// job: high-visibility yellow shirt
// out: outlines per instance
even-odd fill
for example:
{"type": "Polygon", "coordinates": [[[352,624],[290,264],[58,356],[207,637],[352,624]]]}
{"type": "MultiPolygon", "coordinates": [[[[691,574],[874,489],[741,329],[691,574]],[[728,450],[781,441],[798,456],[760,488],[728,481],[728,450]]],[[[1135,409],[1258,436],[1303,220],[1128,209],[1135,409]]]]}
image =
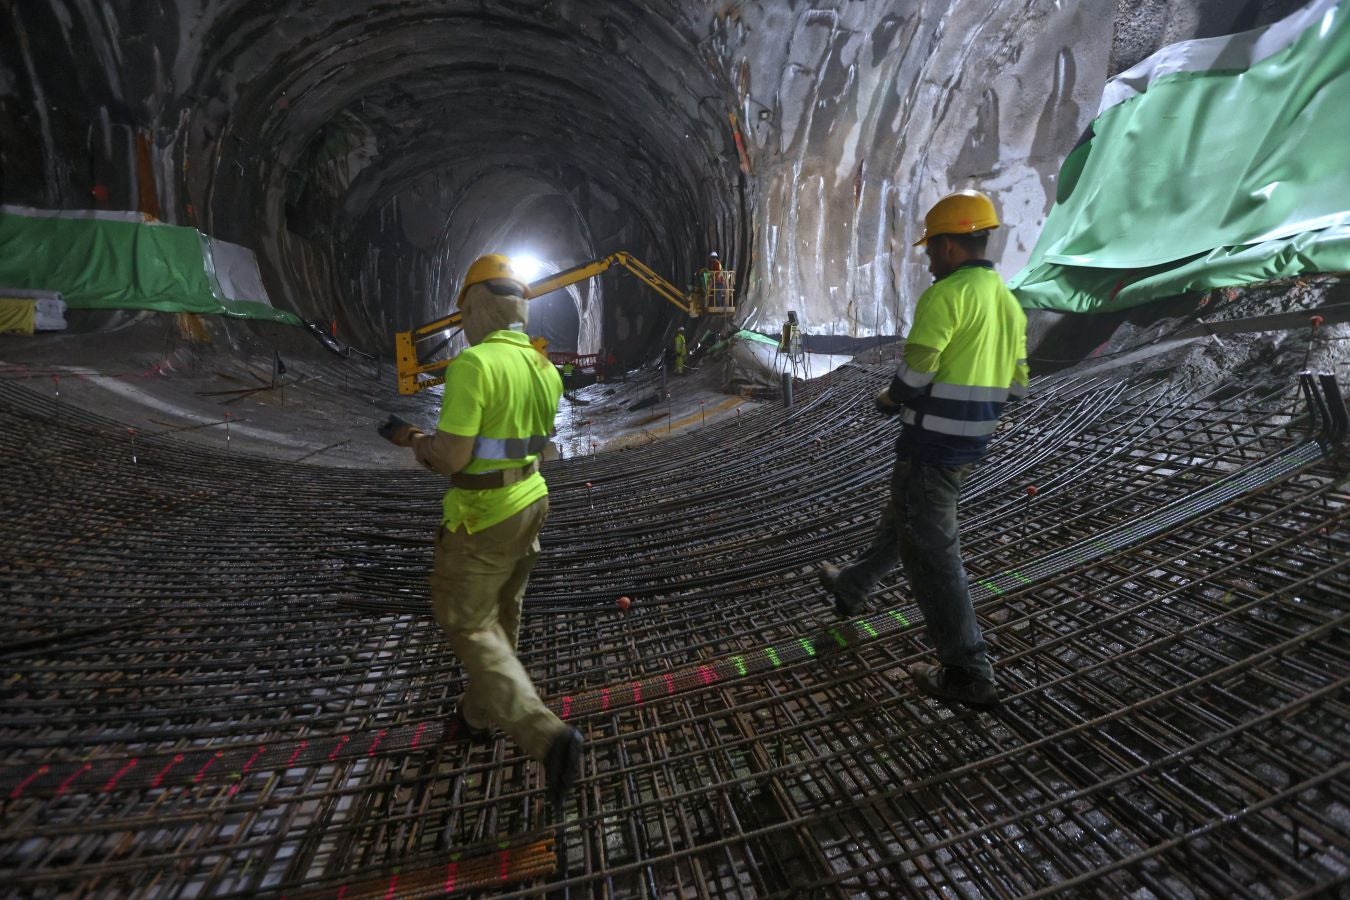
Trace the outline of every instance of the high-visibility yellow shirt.
{"type": "Polygon", "coordinates": [[[890,386],[891,399],[906,406],[900,416],[905,426],[897,448],[931,464],[952,466],[972,462],[982,456],[1006,401],[1023,398],[1027,394],[1026,315],[988,261],[975,261],[962,266],[929,287],[918,300],[903,359],[890,386]]]}
{"type": "Polygon", "coordinates": [[[681,355],[686,352],[686,339],[684,334],[677,333],[674,340],[674,352],[681,355]]]}
{"type": "MultiPolygon", "coordinates": [[[[530,344],[527,334],[501,329],[489,334],[482,342],[461,352],[447,369],[442,408],[437,429],[456,435],[475,438],[473,457],[463,471],[468,474],[523,467],[536,459],[554,433],[554,419],[564,386],[554,366],[530,344]]],[[[518,482],[484,491],[452,487],[443,497],[443,524],[452,531],[462,524],[471,534],[506,520],[548,494],[543,475],[536,473],[518,482]]]]}

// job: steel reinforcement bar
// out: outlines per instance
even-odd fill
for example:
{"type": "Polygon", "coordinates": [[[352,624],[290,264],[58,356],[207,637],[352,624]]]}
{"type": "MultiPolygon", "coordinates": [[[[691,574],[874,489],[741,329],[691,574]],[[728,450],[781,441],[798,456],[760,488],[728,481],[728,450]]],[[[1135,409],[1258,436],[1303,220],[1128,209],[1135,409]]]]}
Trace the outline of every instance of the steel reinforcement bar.
{"type": "Polygon", "coordinates": [[[1329,890],[1346,879],[1345,779],[1347,547],[1343,456],[1330,439],[1345,408],[1321,389],[1300,400],[1277,385],[1215,385],[1199,392],[1155,378],[1132,382],[1069,378],[1038,384],[1038,398],[1016,410],[962,500],[969,571],[1008,700],[996,714],[953,713],[912,694],[902,668],[925,651],[900,576],[883,583],[876,614],[834,623],[811,573],[820,560],[844,558],[866,539],[886,484],[886,427],[861,410],[886,370],[854,367],[805,388],[793,413],[766,410],[636,450],[568,461],[548,471],[554,502],[519,649],[542,691],[587,734],[586,772],[564,829],[543,816],[537,770],[504,738],[483,749],[456,741],[443,723],[460,686],[458,669],[426,614],[425,577],[439,485],[432,477],[341,472],[205,450],[167,433],[130,446],[123,427],[16,385],[0,385],[0,441],[14,465],[3,485],[6,636],[0,642],[3,875],[19,892],[159,896],[424,896],[483,887],[523,896],[560,888],[585,896],[891,895],[900,890],[991,896],[1218,893],[1249,897],[1329,890]],[[636,600],[628,614],[613,607],[620,593],[636,600]]]}

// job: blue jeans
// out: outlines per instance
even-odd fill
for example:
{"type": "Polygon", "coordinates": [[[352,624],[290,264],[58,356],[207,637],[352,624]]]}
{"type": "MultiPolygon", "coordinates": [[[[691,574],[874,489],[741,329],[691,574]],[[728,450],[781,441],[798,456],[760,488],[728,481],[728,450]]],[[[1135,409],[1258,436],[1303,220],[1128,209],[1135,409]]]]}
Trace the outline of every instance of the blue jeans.
{"type": "Polygon", "coordinates": [[[924,620],[927,633],[943,666],[962,671],[974,678],[992,680],[993,675],[982,633],[974,613],[961,554],[957,517],[958,493],[973,464],[950,468],[927,465],[904,458],[897,458],[892,478],[891,496],[869,548],[841,572],[839,588],[859,599],[865,598],[879,581],[901,562],[924,620]]]}

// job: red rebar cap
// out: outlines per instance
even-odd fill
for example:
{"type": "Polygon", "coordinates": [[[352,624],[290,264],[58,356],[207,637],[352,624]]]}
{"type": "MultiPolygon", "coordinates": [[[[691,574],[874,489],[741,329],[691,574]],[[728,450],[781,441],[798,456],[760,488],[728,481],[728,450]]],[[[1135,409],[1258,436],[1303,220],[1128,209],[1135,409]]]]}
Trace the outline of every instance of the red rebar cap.
{"type": "Polygon", "coordinates": [[[1314,330],[1322,326],[1324,319],[1321,315],[1314,315],[1310,317],[1311,326],[1314,330]]]}
{"type": "Polygon", "coordinates": [[[1035,496],[1038,492],[1037,486],[1033,484],[1034,485],[1028,485],[1026,489],[1026,494],[1029,496],[1035,496]]]}

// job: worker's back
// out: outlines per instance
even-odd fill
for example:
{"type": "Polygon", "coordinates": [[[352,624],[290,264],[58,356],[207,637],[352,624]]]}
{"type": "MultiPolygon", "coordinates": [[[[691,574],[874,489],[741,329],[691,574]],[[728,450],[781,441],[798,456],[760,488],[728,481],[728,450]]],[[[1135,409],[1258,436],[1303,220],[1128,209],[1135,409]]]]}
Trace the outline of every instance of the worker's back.
{"type": "MultiPolygon", "coordinates": [[[[439,429],[457,435],[474,437],[473,458],[463,471],[472,474],[523,467],[536,460],[554,434],[554,420],[563,389],[561,379],[552,364],[530,344],[526,334],[501,329],[461,353],[448,368],[439,429]]],[[[450,489],[444,497],[445,520],[451,528],[462,521],[472,532],[502,521],[547,494],[547,484],[538,472],[524,479],[493,490],[450,489]]]]}
{"type": "Polygon", "coordinates": [[[951,336],[941,355],[934,382],[1008,389],[1013,382],[1018,362],[1022,359],[1025,339],[1026,315],[999,275],[990,268],[967,266],[956,270],[929,289],[941,288],[936,299],[950,307],[951,336]]]}
{"type": "MultiPolygon", "coordinates": [[[[937,352],[935,369],[921,367],[934,375],[924,394],[908,402],[900,417],[905,426],[897,446],[931,465],[958,466],[980,459],[996,426],[1006,400],[1025,394],[1026,315],[998,274],[986,264],[966,264],[938,281],[920,296],[908,341],[915,349],[929,348],[937,352]]],[[[907,347],[907,362],[914,356],[907,347]]]]}

